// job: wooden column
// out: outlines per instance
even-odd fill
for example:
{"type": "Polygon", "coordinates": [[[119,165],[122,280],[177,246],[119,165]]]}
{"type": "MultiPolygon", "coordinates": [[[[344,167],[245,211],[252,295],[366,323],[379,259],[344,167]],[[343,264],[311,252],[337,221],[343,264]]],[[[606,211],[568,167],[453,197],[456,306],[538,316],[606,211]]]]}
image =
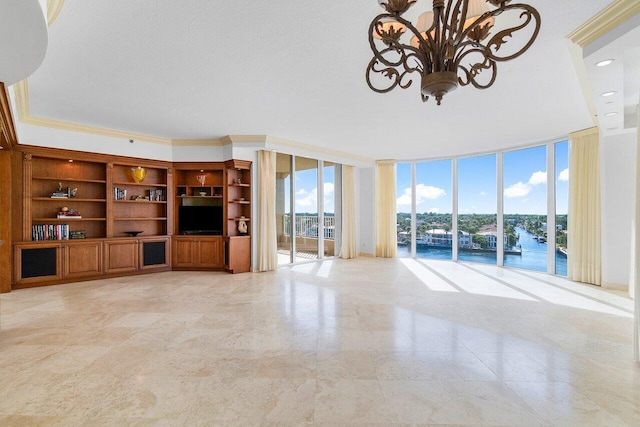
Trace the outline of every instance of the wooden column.
{"type": "Polygon", "coordinates": [[[32,187],[32,155],[29,153],[25,153],[23,163],[23,173],[22,180],[23,190],[22,194],[23,206],[23,216],[24,220],[23,225],[22,241],[31,241],[32,235],[31,205],[32,187]]]}
{"type": "Polygon", "coordinates": [[[11,169],[11,151],[2,148],[0,151],[0,244],[0,293],[11,292],[12,259],[11,218],[11,169]]]}

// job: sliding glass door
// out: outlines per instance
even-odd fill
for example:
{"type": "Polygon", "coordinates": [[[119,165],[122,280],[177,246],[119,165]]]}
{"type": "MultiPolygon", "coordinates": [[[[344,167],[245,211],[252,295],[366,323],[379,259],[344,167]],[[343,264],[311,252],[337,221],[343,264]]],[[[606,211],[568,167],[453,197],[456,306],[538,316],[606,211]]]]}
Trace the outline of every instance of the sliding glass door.
{"type": "Polygon", "coordinates": [[[276,211],[278,246],[278,264],[282,265],[338,255],[341,236],[341,219],[340,210],[342,206],[341,177],[342,165],[331,162],[325,162],[310,158],[277,153],[276,198],[276,211]]]}

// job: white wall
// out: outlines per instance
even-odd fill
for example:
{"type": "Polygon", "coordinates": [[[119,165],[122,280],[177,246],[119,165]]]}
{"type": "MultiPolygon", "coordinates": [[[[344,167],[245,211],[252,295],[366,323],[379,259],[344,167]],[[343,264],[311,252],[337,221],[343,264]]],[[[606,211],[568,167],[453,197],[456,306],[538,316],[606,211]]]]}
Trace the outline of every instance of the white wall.
{"type": "Polygon", "coordinates": [[[224,146],[174,146],[172,149],[172,153],[171,160],[174,162],[209,162],[226,160],[224,156],[224,146]]]}
{"type": "Polygon", "coordinates": [[[601,138],[602,235],[603,286],[624,289],[628,289],[630,265],[631,233],[631,226],[633,211],[633,200],[636,152],[637,129],[623,134],[601,138]]]}
{"type": "Polygon", "coordinates": [[[366,168],[361,168],[359,176],[360,213],[358,217],[360,222],[360,232],[358,250],[361,254],[375,256],[375,180],[374,167],[368,167],[366,168]]]}
{"type": "Polygon", "coordinates": [[[130,143],[128,139],[89,134],[39,126],[21,124],[18,130],[19,144],[90,152],[113,155],[118,155],[166,161],[172,161],[173,155],[172,146],[138,141],[130,143]]]}

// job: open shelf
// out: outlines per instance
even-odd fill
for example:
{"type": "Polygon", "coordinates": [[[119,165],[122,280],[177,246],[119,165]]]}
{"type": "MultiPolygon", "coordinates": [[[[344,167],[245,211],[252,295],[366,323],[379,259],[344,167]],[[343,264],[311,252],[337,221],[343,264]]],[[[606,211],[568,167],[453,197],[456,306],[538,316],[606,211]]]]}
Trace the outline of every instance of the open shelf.
{"type": "Polygon", "coordinates": [[[167,201],[155,201],[143,199],[139,200],[115,200],[112,202],[117,203],[124,203],[143,204],[167,204],[167,201]]]}
{"type": "Polygon", "coordinates": [[[114,221],[165,221],[168,219],[165,217],[156,217],[152,218],[146,217],[135,217],[127,218],[121,217],[119,218],[115,218],[114,221]]]}
{"type": "Polygon", "coordinates": [[[162,188],[168,186],[165,184],[148,182],[144,181],[140,183],[130,182],[113,182],[114,187],[115,186],[132,186],[147,187],[151,187],[153,188],[158,187],[162,188]]]}
{"type": "Polygon", "coordinates": [[[106,180],[85,179],[81,178],[65,177],[49,177],[37,176],[33,176],[32,179],[35,180],[57,181],[60,182],[77,182],[94,183],[98,183],[105,184],[106,180]]]}
{"type": "Polygon", "coordinates": [[[106,218],[84,218],[86,217],[78,218],[68,217],[66,218],[33,218],[32,221],[35,222],[67,222],[71,221],[71,222],[94,221],[106,221],[106,218]]]}
{"type": "Polygon", "coordinates": [[[40,197],[33,197],[32,200],[35,201],[50,201],[63,202],[61,201],[77,202],[102,203],[106,202],[106,199],[99,199],[77,198],[62,198],[40,197]]]}

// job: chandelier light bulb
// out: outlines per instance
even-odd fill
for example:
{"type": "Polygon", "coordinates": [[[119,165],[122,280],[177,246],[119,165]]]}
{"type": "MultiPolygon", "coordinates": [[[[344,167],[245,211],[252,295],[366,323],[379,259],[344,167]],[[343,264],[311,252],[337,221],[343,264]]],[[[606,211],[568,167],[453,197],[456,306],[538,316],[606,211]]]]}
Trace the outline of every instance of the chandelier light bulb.
{"type": "Polygon", "coordinates": [[[419,74],[422,101],[426,101],[432,96],[440,106],[443,96],[461,86],[471,85],[479,89],[487,89],[496,81],[498,63],[517,58],[529,49],[539,34],[541,23],[540,15],[534,7],[523,3],[511,4],[509,0],[460,0],[456,2],[447,2],[443,0],[433,0],[433,10],[420,14],[415,25],[401,15],[415,4],[417,0],[377,0],[385,12],[374,18],[370,26],[369,41],[373,56],[367,68],[366,81],[372,90],[379,93],[386,93],[398,87],[408,89],[419,74]],[[494,24],[497,17],[503,13],[511,17],[512,26],[494,31],[494,24]],[[490,10],[488,2],[495,8],[490,10]]]}

